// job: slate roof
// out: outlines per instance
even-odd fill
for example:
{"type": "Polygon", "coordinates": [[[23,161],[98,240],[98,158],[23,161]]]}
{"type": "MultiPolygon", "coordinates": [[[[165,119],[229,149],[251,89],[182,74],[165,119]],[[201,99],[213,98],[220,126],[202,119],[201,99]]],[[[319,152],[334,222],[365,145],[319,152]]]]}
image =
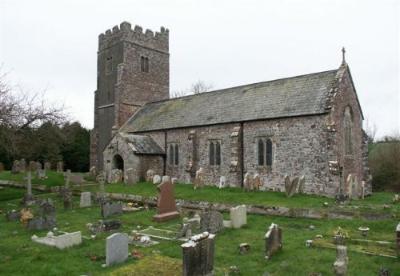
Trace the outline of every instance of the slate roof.
{"type": "Polygon", "coordinates": [[[139,110],[122,126],[121,131],[126,132],[137,132],[215,124],[287,117],[327,113],[326,104],[329,90],[334,83],[337,70],[331,70],[322,72],[264,82],[235,87],[162,101],[147,103],[139,110]]]}
{"type": "Polygon", "coordinates": [[[120,133],[121,136],[126,139],[127,142],[129,146],[130,146],[134,153],[139,154],[152,154],[159,155],[164,154],[164,152],[160,147],[151,137],[144,135],[137,135],[124,133],[120,133]]]}

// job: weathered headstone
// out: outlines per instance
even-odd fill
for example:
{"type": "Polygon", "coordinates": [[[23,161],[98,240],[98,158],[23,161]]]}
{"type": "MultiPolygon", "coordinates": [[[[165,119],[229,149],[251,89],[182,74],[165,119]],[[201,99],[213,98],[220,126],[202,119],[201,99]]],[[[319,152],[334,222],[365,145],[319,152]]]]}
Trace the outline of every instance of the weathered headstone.
{"type": "Polygon", "coordinates": [[[65,210],[71,209],[72,207],[72,192],[69,187],[69,186],[66,185],[60,189],[60,193],[63,200],[63,205],[65,210]]]}
{"type": "Polygon", "coordinates": [[[120,263],[124,262],[128,257],[128,248],[129,238],[127,234],[123,233],[115,233],[106,238],[106,265],[109,266],[120,263]]]}
{"type": "Polygon", "coordinates": [[[87,226],[89,230],[92,234],[98,234],[102,232],[105,232],[119,229],[122,225],[120,221],[118,220],[108,220],[106,221],[100,220],[96,223],[92,224],[93,223],[88,223],[87,226]]]}
{"type": "Polygon", "coordinates": [[[347,247],[343,245],[338,245],[336,249],[336,260],[334,263],[334,271],[336,276],[345,276],[347,273],[348,258],[347,255],[347,247]]]}
{"type": "Polygon", "coordinates": [[[225,176],[221,176],[220,179],[218,187],[220,189],[225,187],[226,185],[226,178],[225,176]]]}
{"type": "Polygon", "coordinates": [[[181,245],[183,252],[183,275],[186,276],[214,275],[213,267],[214,267],[215,236],[216,235],[204,232],[204,233],[197,235],[191,237],[189,241],[181,245]]]}
{"type": "Polygon", "coordinates": [[[234,207],[230,209],[230,213],[231,223],[232,228],[241,228],[242,226],[247,224],[247,210],[245,205],[239,205],[241,206],[234,207]]]}
{"type": "Polygon", "coordinates": [[[13,173],[11,174],[16,174],[20,173],[20,164],[19,160],[14,160],[13,163],[11,172],[13,173]]]}
{"type": "Polygon", "coordinates": [[[253,178],[251,173],[249,172],[248,172],[244,175],[243,186],[245,191],[249,191],[253,190],[253,178]]]}
{"type": "Polygon", "coordinates": [[[265,249],[266,253],[265,257],[267,260],[271,258],[276,252],[282,249],[282,232],[281,228],[277,225],[273,223],[270,226],[268,231],[265,236],[265,249]]]}
{"type": "Polygon", "coordinates": [[[15,210],[10,210],[12,211],[7,211],[6,213],[6,217],[7,221],[16,221],[20,220],[21,216],[21,213],[20,212],[15,210]]]}
{"type": "Polygon", "coordinates": [[[29,220],[27,224],[27,228],[30,230],[38,230],[51,229],[56,226],[55,208],[51,200],[49,199],[40,203],[39,210],[39,216],[33,218],[29,220]]]}
{"type": "Polygon", "coordinates": [[[300,178],[296,177],[292,180],[290,180],[290,177],[286,175],[284,179],[285,179],[285,190],[287,197],[292,197],[296,192],[298,186],[299,180],[299,179],[300,178]]]}
{"type": "Polygon", "coordinates": [[[178,183],[178,178],[174,177],[170,179],[172,180],[171,181],[173,185],[174,185],[178,183]]]}
{"type": "Polygon", "coordinates": [[[250,245],[247,243],[241,243],[239,246],[239,254],[244,255],[242,254],[247,254],[250,250],[250,245]]]}
{"type": "Polygon", "coordinates": [[[205,179],[204,173],[204,169],[200,167],[199,170],[196,171],[194,182],[194,189],[200,188],[204,187],[204,177],[205,179]]]}
{"type": "Polygon", "coordinates": [[[101,205],[101,214],[103,218],[106,218],[113,215],[118,215],[123,213],[122,203],[120,202],[102,202],[101,205]]]}
{"type": "Polygon", "coordinates": [[[184,217],[182,223],[180,229],[179,229],[177,234],[177,238],[185,238],[189,239],[192,235],[192,230],[191,226],[193,226],[189,223],[188,218],[184,217]]]}
{"type": "Polygon", "coordinates": [[[305,177],[306,176],[302,175],[299,180],[298,187],[298,192],[299,194],[303,194],[305,190],[305,177]]]}
{"type": "Polygon", "coordinates": [[[172,219],[179,217],[179,213],[176,206],[174,192],[174,186],[171,181],[169,176],[164,176],[162,179],[162,183],[157,186],[158,192],[159,192],[158,196],[157,205],[157,215],[153,216],[153,219],[158,222],[166,221],[172,219]]]}
{"type": "Polygon", "coordinates": [[[91,205],[91,192],[83,192],[81,193],[80,202],[80,207],[82,208],[86,207],[90,207],[91,205]]]}
{"type": "Polygon", "coordinates": [[[122,178],[123,174],[122,170],[117,169],[113,169],[112,171],[111,169],[110,181],[108,182],[113,183],[117,183],[122,181],[122,178]]]}
{"type": "Polygon", "coordinates": [[[126,176],[125,183],[128,184],[135,184],[140,181],[140,178],[137,172],[132,168],[128,168],[125,172],[125,178],[126,176]]]}
{"type": "Polygon", "coordinates": [[[365,198],[366,182],[364,181],[363,181],[362,180],[361,185],[360,198],[363,199],[365,198]]]}
{"type": "Polygon", "coordinates": [[[260,187],[262,187],[262,183],[260,175],[257,173],[256,173],[253,178],[253,186],[254,190],[260,190],[260,187]]]}
{"type": "Polygon", "coordinates": [[[153,184],[160,184],[161,182],[161,176],[159,175],[154,175],[153,180],[153,184]]]}
{"type": "Polygon", "coordinates": [[[50,246],[53,246],[59,249],[63,249],[71,247],[75,245],[78,245],[82,243],[82,239],[81,232],[79,231],[77,232],[69,233],[65,233],[61,235],[57,236],[56,236],[51,232],[50,232],[44,237],[40,238],[35,235],[32,236],[32,241],[50,246]]]}
{"type": "Polygon", "coordinates": [[[25,159],[21,159],[20,162],[20,172],[24,172],[23,173],[26,171],[26,167],[27,167],[26,161],[25,159]]]}
{"type": "Polygon", "coordinates": [[[58,161],[57,164],[57,168],[56,168],[58,173],[62,173],[64,170],[64,165],[63,161],[58,161]]]}
{"type": "Polygon", "coordinates": [[[1,161],[0,164],[0,172],[4,171],[4,165],[1,161]]]}
{"type": "Polygon", "coordinates": [[[69,177],[70,182],[71,182],[76,185],[80,185],[82,184],[84,180],[82,176],[83,175],[70,174],[69,177]]]}
{"type": "Polygon", "coordinates": [[[44,164],[44,170],[50,171],[51,169],[51,163],[48,161],[47,160],[44,164]]]}
{"type": "Polygon", "coordinates": [[[33,172],[37,170],[37,163],[34,161],[30,161],[29,164],[29,169],[32,173],[33,172]]]}
{"type": "Polygon", "coordinates": [[[37,172],[38,178],[41,179],[45,179],[46,177],[46,170],[44,169],[38,169],[37,172]]]}
{"type": "Polygon", "coordinates": [[[153,178],[155,174],[154,170],[150,169],[148,171],[147,169],[146,176],[146,181],[148,182],[152,182],[153,180],[153,178]]]}
{"type": "Polygon", "coordinates": [[[201,231],[206,231],[210,233],[214,234],[222,230],[223,230],[223,216],[220,212],[216,211],[206,211],[201,214],[201,218],[200,223],[201,231]]]}
{"type": "Polygon", "coordinates": [[[89,171],[89,174],[90,176],[95,178],[97,175],[97,170],[95,166],[92,166],[89,171]]]}

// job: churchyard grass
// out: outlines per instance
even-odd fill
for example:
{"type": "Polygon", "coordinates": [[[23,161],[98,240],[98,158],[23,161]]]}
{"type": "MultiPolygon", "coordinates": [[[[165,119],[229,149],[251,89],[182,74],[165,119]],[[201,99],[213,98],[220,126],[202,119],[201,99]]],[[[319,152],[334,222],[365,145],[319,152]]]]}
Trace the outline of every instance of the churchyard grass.
{"type": "MultiPolygon", "coordinates": [[[[373,240],[384,240],[394,242],[394,229],[399,221],[392,219],[383,221],[335,220],[300,219],[254,215],[248,215],[248,224],[241,229],[226,229],[221,233],[217,234],[215,260],[215,266],[216,275],[224,275],[228,270],[230,266],[237,266],[240,270],[242,275],[261,275],[265,272],[275,275],[309,275],[314,272],[324,275],[332,275],[332,265],[335,259],[335,249],[305,248],[305,240],[312,239],[315,235],[320,234],[330,240],[334,229],[340,226],[347,230],[351,238],[362,238],[357,228],[362,225],[370,228],[368,239],[373,240]],[[267,228],[272,222],[277,224],[283,229],[283,250],[275,255],[267,262],[264,258],[264,236],[267,228]],[[245,255],[238,255],[238,245],[244,242],[249,243],[251,247],[250,252],[245,255]],[[308,229],[311,224],[315,226],[314,230],[308,229]]],[[[116,275],[126,275],[122,272],[130,265],[133,272],[136,265],[148,275],[161,275],[156,273],[162,268],[163,256],[175,259],[177,264],[181,263],[182,254],[179,241],[162,241],[157,245],[146,248],[129,246],[130,251],[135,249],[142,253],[146,258],[151,258],[153,262],[129,259],[123,264],[107,268],[100,267],[106,261],[100,257],[105,255],[105,239],[109,234],[101,234],[92,240],[84,239],[81,245],[61,251],[61,250],[32,242],[30,238],[33,234],[44,236],[47,231],[28,231],[18,222],[7,222],[3,214],[0,218],[0,275],[104,275],[112,273],[116,275]],[[99,256],[98,261],[92,261],[89,256],[99,256]]],[[[74,196],[74,209],[70,211],[64,211],[60,199],[52,195],[56,201],[57,223],[59,230],[70,232],[81,230],[84,236],[91,236],[85,226],[89,222],[93,223],[101,219],[99,207],[79,208],[79,198],[74,196]]],[[[371,256],[354,252],[349,249],[349,275],[376,275],[381,267],[389,268],[393,276],[400,271],[400,260],[385,257],[371,256]]],[[[176,219],[166,223],[156,223],[152,221],[152,217],[155,213],[155,208],[150,210],[124,214],[110,219],[121,219],[122,225],[121,232],[129,233],[139,225],[144,228],[152,225],[157,228],[170,229],[176,228],[180,220],[176,219]]],[[[4,212],[16,208],[19,199],[10,200],[7,195],[14,193],[13,189],[6,188],[0,191],[0,209],[4,212]]],[[[164,275],[181,275],[179,270],[161,274],[164,275]]]]}
{"type": "MultiPolygon", "coordinates": [[[[48,186],[48,187],[53,186],[59,186],[64,185],[64,177],[62,173],[58,173],[54,171],[46,171],[46,174],[47,178],[43,179],[39,179],[34,171],[32,174],[32,184],[34,185],[36,184],[48,186]]],[[[0,180],[9,180],[14,181],[18,183],[24,183],[27,181],[23,179],[25,178],[27,174],[26,173],[22,173],[12,174],[11,171],[4,171],[0,172],[0,180]]]]}

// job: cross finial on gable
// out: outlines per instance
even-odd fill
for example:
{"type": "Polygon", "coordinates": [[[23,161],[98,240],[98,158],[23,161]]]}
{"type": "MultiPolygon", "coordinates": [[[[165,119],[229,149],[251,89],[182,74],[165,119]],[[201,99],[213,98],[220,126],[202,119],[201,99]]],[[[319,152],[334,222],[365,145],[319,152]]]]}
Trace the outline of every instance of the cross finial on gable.
{"type": "Polygon", "coordinates": [[[344,47],[342,47],[342,65],[346,64],[345,57],[345,53],[346,51],[344,47]]]}

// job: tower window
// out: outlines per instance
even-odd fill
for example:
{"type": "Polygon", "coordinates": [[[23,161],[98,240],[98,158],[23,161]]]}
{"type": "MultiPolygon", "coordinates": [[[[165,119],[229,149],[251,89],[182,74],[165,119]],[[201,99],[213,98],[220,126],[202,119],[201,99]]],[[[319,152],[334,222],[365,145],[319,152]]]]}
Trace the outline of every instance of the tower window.
{"type": "Polygon", "coordinates": [[[220,166],[221,164],[221,141],[210,141],[209,144],[209,164],[212,166],[220,166]]]}
{"type": "Polygon", "coordinates": [[[144,72],[149,72],[149,61],[148,57],[141,56],[141,71],[144,72]]]}
{"type": "Polygon", "coordinates": [[[258,138],[257,143],[257,153],[258,165],[261,166],[272,166],[273,156],[272,142],[271,139],[267,138],[258,138]]]}
{"type": "Polygon", "coordinates": [[[105,71],[106,75],[107,75],[111,74],[113,70],[112,57],[108,57],[107,59],[106,57],[105,71]]]}

